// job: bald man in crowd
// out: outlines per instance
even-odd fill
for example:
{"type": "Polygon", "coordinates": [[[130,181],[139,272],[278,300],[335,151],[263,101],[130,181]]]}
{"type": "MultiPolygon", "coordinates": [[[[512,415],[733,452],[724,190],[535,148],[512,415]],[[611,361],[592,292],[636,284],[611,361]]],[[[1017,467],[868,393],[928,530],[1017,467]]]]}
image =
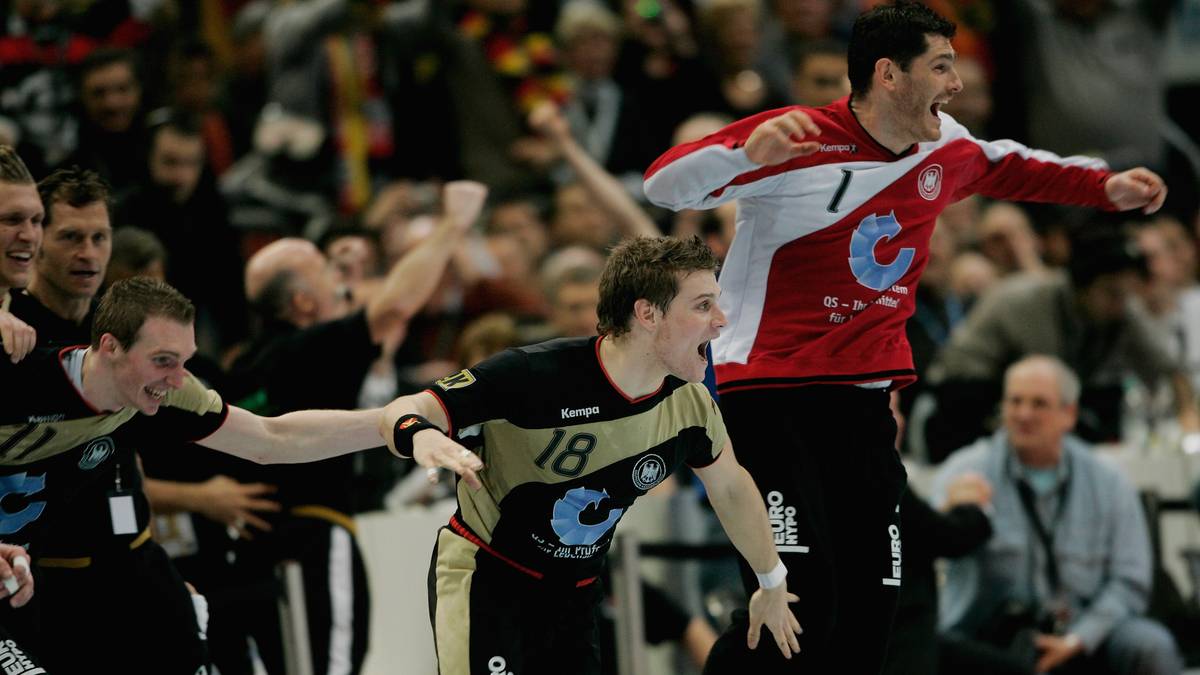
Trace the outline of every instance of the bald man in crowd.
{"type": "MultiPolygon", "coordinates": [[[[339,284],[335,267],[311,242],[290,237],[267,245],[249,260],[245,274],[246,293],[261,325],[249,348],[234,363],[228,397],[255,411],[278,413],[304,408],[343,409],[359,407],[359,395],[371,365],[403,341],[410,320],[429,299],[452,256],[481,211],[488,190],[473,182],[448,183],[443,192],[443,210],[432,234],[397,262],[367,296],[360,310],[350,311],[349,290],[339,284]]],[[[315,463],[306,470],[290,471],[244,465],[236,477],[244,482],[276,485],[281,511],[266,518],[272,528],[239,545],[238,578],[266,580],[260,587],[270,589],[276,565],[282,560],[298,560],[303,569],[313,673],[359,673],[366,652],[369,623],[369,598],[365,569],[354,536],[354,459],[315,463]]],[[[282,663],[276,598],[271,592],[242,594],[235,607],[214,607],[210,645],[214,662],[222,673],[247,672],[246,635],[252,636],[271,673],[282,663]]]]}

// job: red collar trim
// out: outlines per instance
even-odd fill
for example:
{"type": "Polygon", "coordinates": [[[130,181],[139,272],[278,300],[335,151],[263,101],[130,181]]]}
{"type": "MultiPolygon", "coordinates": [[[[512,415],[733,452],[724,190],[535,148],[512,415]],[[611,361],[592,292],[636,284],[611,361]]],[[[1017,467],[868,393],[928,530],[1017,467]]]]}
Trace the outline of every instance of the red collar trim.
{"type": "Polygon", "coordinates": [[[617,385],[608,372],[600,356],[600,345],[606,336],[601,335],[595,342],[595,351],[597,362],[606,379],[612,388],[623,398],[630,404],[638,403],[651,398],[659,394],[665,385],[665,377],[658,389],[648,394],[635,398],[630,397],[617,385]]]}

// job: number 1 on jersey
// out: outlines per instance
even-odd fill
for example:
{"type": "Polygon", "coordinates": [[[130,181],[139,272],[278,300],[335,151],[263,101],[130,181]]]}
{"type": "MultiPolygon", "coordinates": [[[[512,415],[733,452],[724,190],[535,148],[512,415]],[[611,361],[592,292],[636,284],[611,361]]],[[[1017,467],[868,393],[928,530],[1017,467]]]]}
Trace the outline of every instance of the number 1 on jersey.
{"type": "Polygon", "coordinates": [[[837,213],[839,204],[847,189],[852,175],[852,170],[842,169],[843,177],[832,199],[827,208],[828,212],[833,213],[837,213]]]}

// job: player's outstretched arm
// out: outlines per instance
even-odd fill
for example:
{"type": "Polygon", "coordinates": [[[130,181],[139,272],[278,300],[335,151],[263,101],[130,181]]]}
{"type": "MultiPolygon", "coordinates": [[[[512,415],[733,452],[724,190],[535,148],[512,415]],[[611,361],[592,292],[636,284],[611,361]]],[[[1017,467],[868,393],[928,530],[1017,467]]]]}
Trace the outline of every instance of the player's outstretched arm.
{"type": "MultiPolygon", "coordinates": [[[[380,419],[378,433],[385,438],[390,451],[402,458],[411,458],[426,469],[447,468],[458,474],[474,489],[482,487],[477,474],[483,467],[483,463],[477,455],[451,439],[444,433],[451,426],[444,410],[433,394],[425,391],[398,398],[386,406],[380,419]]],[[[436,480],[436,474],[431,474],[431,480],[436,480]]]]}
{"type": "Polygon", "coordinates": [[[235,406],[229,406],[228,416],[220,428],[207,437],[196,442],[200,445],[218,450],[262,464],[311,462],[383,445],[383,439],[378,435],[380,408],[354,411],[336,410],[303,410],[275,417],[262,417],[235,406]]]}
{"type": "Polygon", "coordinates": [[[798,636],[803,630],[788,604],[799,600],[798,596],[787,591],[786,571],[775,549],[766,511],[760,494],[751,476],[737,461],[731,445],[727,443],[717,460],[707,467],[696,469],[696,473],[704,484],[711,503],[731,541],[759,576],[760,588],[752,596],[749,603],[750,621],[747,643],[751,649],[757,648],[762,626],[766,626],[773,636],[779,649],[787,659],[800,651],[798,636]]]}

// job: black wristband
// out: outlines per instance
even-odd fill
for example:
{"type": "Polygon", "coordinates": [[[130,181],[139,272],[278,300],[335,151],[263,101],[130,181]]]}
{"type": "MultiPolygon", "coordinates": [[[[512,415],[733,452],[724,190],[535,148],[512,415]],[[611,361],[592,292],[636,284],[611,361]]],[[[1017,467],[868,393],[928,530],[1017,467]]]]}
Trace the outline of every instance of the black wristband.
{"type": "Polygon", "coordinates": [[[395,448],[395,453],[402,458],[411,459],[413,454],[413,436],[418,432],[425,429],[434,429],[441,432],[440,428],[423,417],[416,414],[408,414],[400,417],[396,422],[393,428],[393,441],[395,448]]]}

